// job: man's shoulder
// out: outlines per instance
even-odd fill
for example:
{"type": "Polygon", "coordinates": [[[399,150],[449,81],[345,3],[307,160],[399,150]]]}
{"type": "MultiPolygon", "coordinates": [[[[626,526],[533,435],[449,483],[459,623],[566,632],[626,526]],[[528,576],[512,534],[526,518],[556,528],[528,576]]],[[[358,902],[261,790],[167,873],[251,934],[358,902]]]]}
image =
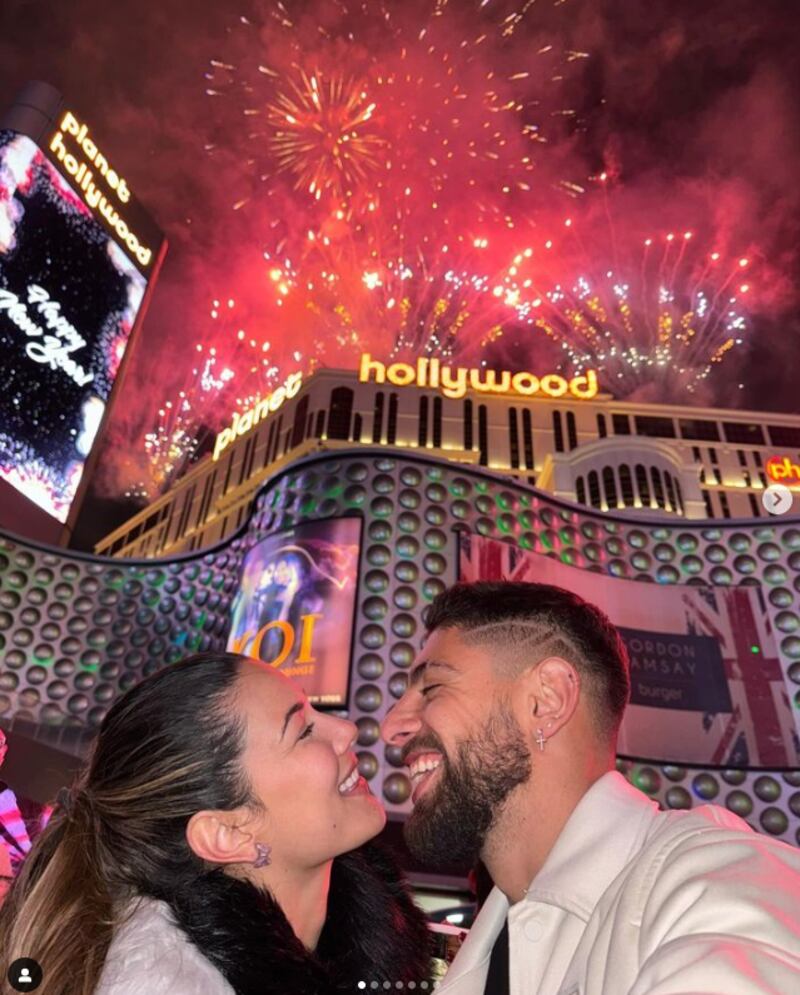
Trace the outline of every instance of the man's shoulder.
{"type": "Polygon", "coordinates": [[[755,882],[761,877],[771,878],[775,873],[787,875],[800,888],[800,850],[776,839],[754,831],[739,817],[719,806],[705,805],[691,811],[660,812],[655,816],[640,850],[629,864],[627,877],[632,885],[649,892],[661,887],[676,888],[686,882],[713,877],[714,886],[710,891],[725,891],[727,881],[736,888],[737,877],[745,866],[750,881],[755,882]]]}

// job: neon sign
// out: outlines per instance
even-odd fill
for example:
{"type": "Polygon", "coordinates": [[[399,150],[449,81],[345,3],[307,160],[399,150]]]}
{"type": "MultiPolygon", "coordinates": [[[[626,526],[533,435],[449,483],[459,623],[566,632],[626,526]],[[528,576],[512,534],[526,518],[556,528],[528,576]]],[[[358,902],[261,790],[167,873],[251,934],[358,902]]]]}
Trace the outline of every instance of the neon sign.
{"type": "Polygon", "coordinates": [[[773,482],[782,483],[789,486],[796,485],[800,485],[800,465],[793,463],[789,456],[782,456],[776,455],[769,458],[765,465],[767,474],[773,482]]]}
{"type": "Polygon", "coordinates": [[[148,242],[154,238],[153,233],[144,231],[147,226],[146,222],[131,202],[131,193],[126,181],[110,164],[90,135],[88,126],[80,121],[72,112],[66,111],[61,118],[59,126],[49,140],[48,149],[53,159],[81,192],[86,203],[93,213],[131,253],[142,267],[148,267],[157,253],[148,242]]]}
{"type": "Polygon", "coordinates": [[[399,387],[413,385],[437,389],[446,397],[456,399],[463,397],[469,389],[480,393],[513,394],[525,397],[541,395],[557,399],[568,394],[573,398],[587,400],[596,396],[598,392],[597,373],[593,370],[569,379],[554,373],[539,377],[527,371],[518,372],[472,369],[442,365],[438,358],[418,358],[415,365],[398,361],[388,366],[365,353],[360,357],[359,382],[390,383],[399,387]]]}
{"type": "Polygon", "coordinates": [[[242,414],[234,413],[231,425],[219,432],[216,438],[212,459],[216,462],[228,446],[238,437],[246,434],[266,416],[277,411],[287,399],[294,397],[298,392],[302,384],[302,374],[298,372],[289,376],[283,385],[277,388],[273,393],[262,399],[254,406],[242,414]]]}

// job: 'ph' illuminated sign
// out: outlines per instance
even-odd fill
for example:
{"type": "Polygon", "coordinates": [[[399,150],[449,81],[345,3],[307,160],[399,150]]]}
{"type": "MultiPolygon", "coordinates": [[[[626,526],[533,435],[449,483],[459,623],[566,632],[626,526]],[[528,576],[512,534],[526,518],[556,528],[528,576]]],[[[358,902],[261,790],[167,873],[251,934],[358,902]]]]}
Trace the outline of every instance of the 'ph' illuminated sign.
{"type": "Polygon", "coordinates": [[[789,456],[782,456],[776,455],[769,458],[766,463],[766,472],[771,481],[789,486],[800,485],[800,465],[793,463],[789,456]]]}

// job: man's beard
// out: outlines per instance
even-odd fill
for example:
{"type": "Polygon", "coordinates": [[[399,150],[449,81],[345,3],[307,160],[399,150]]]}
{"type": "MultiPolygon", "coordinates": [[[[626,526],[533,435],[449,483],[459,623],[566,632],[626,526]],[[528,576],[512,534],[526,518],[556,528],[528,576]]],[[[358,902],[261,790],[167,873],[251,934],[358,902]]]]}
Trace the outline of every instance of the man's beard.
{"type": "MultiPolygon", "coordinates": [[[[521,729],[512,713],[502,705],[494,709],[480,736],[459,744],[456,761],[451,762],[446,758],[440,744],[435,745],[442,753],[439,782],[420,799],[404,826],[404,836],[410,851],[420,862],[433,868],[454,865],[466,869],[476,862],[488,834],[508,797],[516,787],[528,781],[532,770],[531,754],[521,729]]],[[[424,745],[434,746],[432,739],[424,745]]]]}

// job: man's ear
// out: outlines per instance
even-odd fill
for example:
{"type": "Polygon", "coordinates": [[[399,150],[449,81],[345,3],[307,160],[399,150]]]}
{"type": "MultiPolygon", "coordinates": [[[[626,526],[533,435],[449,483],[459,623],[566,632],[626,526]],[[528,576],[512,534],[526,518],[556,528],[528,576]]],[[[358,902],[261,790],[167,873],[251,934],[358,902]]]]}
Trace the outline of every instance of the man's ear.
{"type": "Polygon", "coordinates": [[[549,739],[571,719],[577,708],[579,702],[581,685],[580,676],[574,666],[568,660],[554,656],[543,659],[529,674],[528,700],[529,728],[533,730],[541,729],[545,739],[549,739]]]}
{"type": "Polygon", "coordinates": [[[245,863],[253,861],[256,857],[253,834],[247,830],[247,818],[244,812],[238,809],[233,811],[205,810],[195,813],[189,821],[186,831],[186,839],[193,852],[202,859],[213,864],[245,863]]]}

